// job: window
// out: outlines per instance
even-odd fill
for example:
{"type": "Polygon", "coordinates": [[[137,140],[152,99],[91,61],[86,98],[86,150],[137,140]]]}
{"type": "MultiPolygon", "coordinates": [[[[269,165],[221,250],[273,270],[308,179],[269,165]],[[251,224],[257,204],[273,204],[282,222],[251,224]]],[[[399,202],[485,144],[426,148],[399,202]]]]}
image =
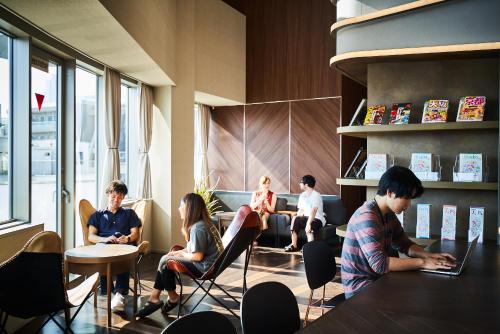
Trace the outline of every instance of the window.
{"type": "Polygon", "coordinates": [[[58,65],[50,61],[46,62],[44,67],[42,58],[36,58],[31,69],[32,81],[31,112],[32,116],[31,139],[31,222],[44,224],[44,230],[57,231],[57,184],[58,180],[57,171],[58,142],[57,137],[57,121],[59,105],[58,100],[58,65]],[[52,116],[52,121],[48,121],[48,116],[52,116]]]}
{"type": "Polygon", "coordinates": [[[119,146],[120,170],[120,179],[126,184],[128,184],[128,145],[129,147],[128,138],[128,126],[129,104],[129,87],[125,85],[121,85],[121,120],[119,146]]]}
{"type": "Polygon", "coordinates": [[[10,99],[11,89],[11,78],[10,55],[11,45],[10,38],[0,33],[0,221],[10,220],[11,216],[10,210],[11,194],[9,184],[9,160],[10,142],[9,133],[11,101],[10,99]]]}

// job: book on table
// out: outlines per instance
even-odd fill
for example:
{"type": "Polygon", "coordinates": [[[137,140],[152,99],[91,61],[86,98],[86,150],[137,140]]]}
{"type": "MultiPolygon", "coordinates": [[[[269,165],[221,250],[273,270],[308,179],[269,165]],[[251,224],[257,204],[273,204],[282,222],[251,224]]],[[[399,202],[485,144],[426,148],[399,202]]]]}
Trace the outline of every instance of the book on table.
{"type": "Polygon", "coordinates": [[[468,236],[468,241],[470,242],[479,235],[478,243],[483,243],[484,219],[484,207],[470,207],[469,225],[468,236]]]}
{"type": "Polygon", "coordinates": [[[430,238],[430,212],[431,204],[417,204],[417,216],[416,233],[416,237],[419,238],[430,238]]]}
{"type": "Polygon", "coordinates": [[[382,124],[383,117],[385,113],[385,109],[386,109],[385,105],[371,105],[373,106],[368,106],[366,116],[363,124],[366,125],[378,125],[382,124]]]}
{"type": "Polygon", "coordinates": [[[482,121],[484,116],[486,101],[486,96],[465,96],[460,99],[457,115],[456,121],[459,122],[482,121]]]}
{"type": "Polygon", "coordinates": [[[430,123],[447,122],[447,115],[449,104],[449,100],[429,100],[425,102],[423,112],[422,119],[422,123],[430,123]]]}
{"type": "Polygon", "coordinates": [[[453,205],[443,205],[443,212],[441,234],[441,240],[455,240],[456,232],[456,222],[457,206],[453,205]]]}
{"type": "Polygon", "coordinates": [[[412,105],[411,103],[400,103],[396,104],[396,103],[392,105],[389,124],[408,124],[409,122],[412,105]]]}

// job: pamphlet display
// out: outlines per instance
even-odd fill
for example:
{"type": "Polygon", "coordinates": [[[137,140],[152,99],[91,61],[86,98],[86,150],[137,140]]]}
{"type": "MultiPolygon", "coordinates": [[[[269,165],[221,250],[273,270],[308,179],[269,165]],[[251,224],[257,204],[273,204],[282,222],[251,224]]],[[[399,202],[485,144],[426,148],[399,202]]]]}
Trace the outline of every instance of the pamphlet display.
{"type": "Polygon", "coordinates": [[[441,240],[455,240],[456,234],[456,221],[457,207],[454,205],[443,205],[443,213],[441,233],[441,240]]]}
{"type": "Polygon", "coordinates": [[[416,233],[416,237],[419,238],[430,238],[430,212],[431,204],[418,204],[417,207],[417,216],[416,233]]]}

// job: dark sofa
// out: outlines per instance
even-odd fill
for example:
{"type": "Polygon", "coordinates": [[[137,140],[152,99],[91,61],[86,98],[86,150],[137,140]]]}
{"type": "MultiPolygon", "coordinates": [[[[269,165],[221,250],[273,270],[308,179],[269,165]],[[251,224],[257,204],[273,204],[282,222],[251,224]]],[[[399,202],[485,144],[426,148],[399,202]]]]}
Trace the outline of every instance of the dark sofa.
{"type": "MultiPolygon", "coordinates": [[[[331,246],[339,246],[339,240],[335,232],[336,226],[346,224],[346,212],[341,200],[337,195],[323,195],[323,209],[326,215],[326,225],[321,229],[318,239],[326,241],[331,246]]],[[[272,239],[275,247],[280,247],[290,242],[290,216],[286,214],[272,214],[268,222],[269,228],[263,232],[262,236],[267,237],[272,239]]],[[[214,191],[214,197],[219,200],[219,211],[237,211],[241,205],[250,203],[252,193],[239,191],[214,191]]],[[[287,194],[277,194],[277,198],[276,211],[297,211],[297,204],[299,195],[287,194]]],[[[307,240],[305,232],[302,230],[299,236],[299,241],[304,242],[307,240]]]]}

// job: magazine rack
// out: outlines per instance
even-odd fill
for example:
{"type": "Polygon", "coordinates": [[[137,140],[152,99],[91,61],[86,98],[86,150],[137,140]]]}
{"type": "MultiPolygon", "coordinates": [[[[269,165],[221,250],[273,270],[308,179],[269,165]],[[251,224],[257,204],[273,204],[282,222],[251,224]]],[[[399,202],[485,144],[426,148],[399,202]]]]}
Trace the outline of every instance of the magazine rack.
{"type": "Polygon", "coordinates": [[[481,154],[481,157],[476,159],[476,161],[471,160],[470,158],[465,161],[462,159],[460,154],[455,157],[455,163],[453,169],[453,182],[488,182],[489,169],[487,158],[486,154],[481,154]]]}
{"type": "Polygon", "coordinates": [[[411,163],[408,169],[411,169],[416,176],[422,181],[441,181],[442,169],[442,167],[440,163],[440,156],[436,154],[432,154],[431,170],[430,172],[426,172],[414,170],[414,169],[411,163]]]}
{"type": "Polygon", "coordinates": [[[382,164],[375,163],[375,165],[379,165],[380,166],[375,166],[375,168],[370,168],[370,163],[367,158],[368,163],[365,169],[365,179],[368,180],[379,180],[386,170],[391,167],[394,166],[394,155],[390,154],[384,154],[386,159],[384,168],[379,168],[384,165],[382,164]]]}

